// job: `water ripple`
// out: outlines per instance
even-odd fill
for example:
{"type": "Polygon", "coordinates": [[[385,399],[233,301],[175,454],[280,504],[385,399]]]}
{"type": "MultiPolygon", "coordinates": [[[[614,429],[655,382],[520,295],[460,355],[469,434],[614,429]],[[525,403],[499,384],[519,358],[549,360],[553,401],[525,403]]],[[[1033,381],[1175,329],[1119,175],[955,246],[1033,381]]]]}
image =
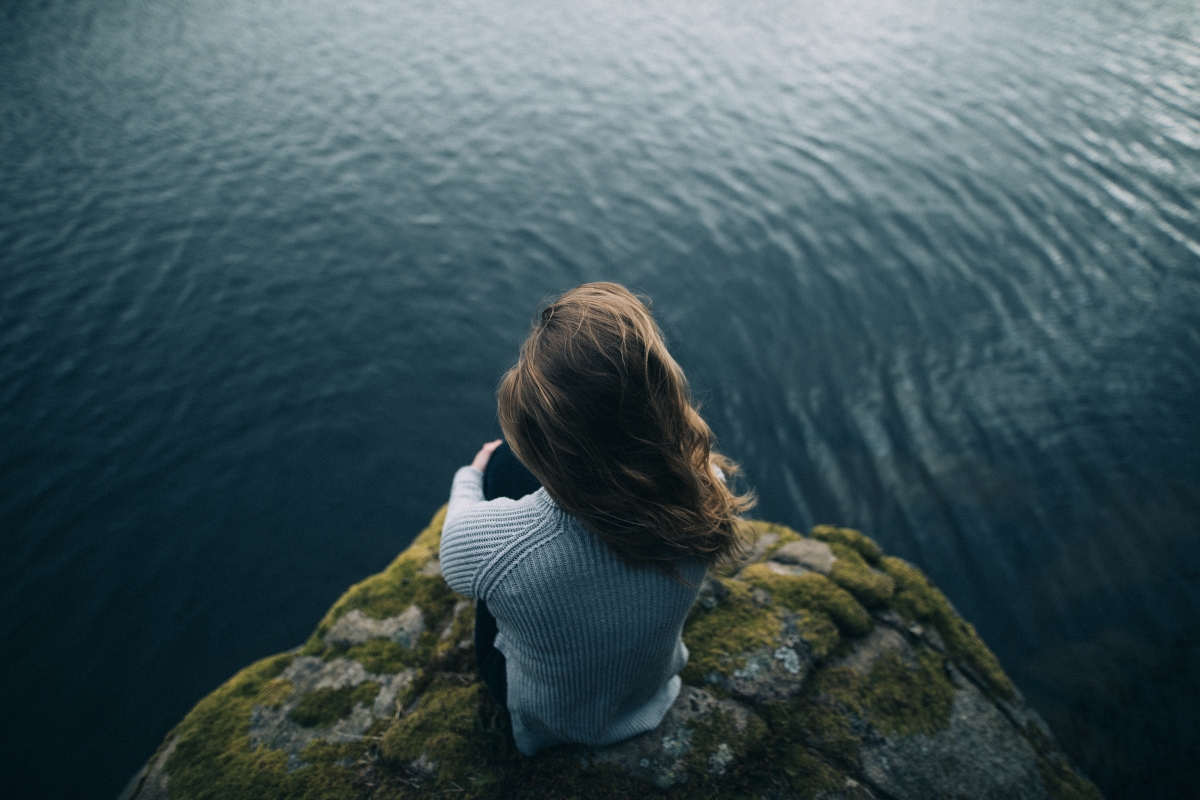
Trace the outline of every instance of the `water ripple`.
{"type": "Polygon", "coordinates": [[[14,659],[0,678],[57,709],[48,728],[43,705],[6,705],[21,796],[110,796],[191,702],[252,657],[294,645],[340,589],[388,560],[442,498],[452,469],[495,430],[492,391],[541,299],[582,280],[617,279],[648,292],[726,450],[742,462],[768,516],[801,527],[820,521],[857,525],[931,574],[979,628],[1085,769],[1115,798],[1177,795],[1200,745],[1194,731],[1196,671],[1187,667],[1200,602],[1195,523],[1200,516],[1200,325],[1200,14],[1185,0],[1040,4],[975,0],[635,3],[395,4],[64,2],[14,5],[0,31],[0,363],[0,525],[11,533],[11,558],[0,570],[0,636],[14,659]],[[62,736],[92,743],[75,775],[47,768],[62,736]]]}

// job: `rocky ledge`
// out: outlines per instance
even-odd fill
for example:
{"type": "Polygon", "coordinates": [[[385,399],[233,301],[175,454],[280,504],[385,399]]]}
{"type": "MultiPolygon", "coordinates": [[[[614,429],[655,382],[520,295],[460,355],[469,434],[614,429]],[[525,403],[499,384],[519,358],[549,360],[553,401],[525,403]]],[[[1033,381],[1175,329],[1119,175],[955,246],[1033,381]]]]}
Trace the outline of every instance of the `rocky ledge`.
{"type": "Polygon", "coordinates": [[[753,545],[746,563],[707,578],[683,632],[691,654],[681,695],[657,729],[610,748],[557,747],[527,759],[516,751],[506,710],[495,705],[474,669],[472,646],[473,604],[446,587],[437,557],[444,510],[386,570],[354,586],[333,606],[303,647],[253,663],[205,698],[176,726],[121,796],[123,800],[406,798],[601,798],[620,797],[925,800],[929,798],[1043,799],[1100,798],[1098,791],[1069,763],[1043,721],[1029,708],[977,633],[917,568],[884,555],[873,541],[851,529],[818,526],[807,536],[764,521],[745,523],[753,545]]]}

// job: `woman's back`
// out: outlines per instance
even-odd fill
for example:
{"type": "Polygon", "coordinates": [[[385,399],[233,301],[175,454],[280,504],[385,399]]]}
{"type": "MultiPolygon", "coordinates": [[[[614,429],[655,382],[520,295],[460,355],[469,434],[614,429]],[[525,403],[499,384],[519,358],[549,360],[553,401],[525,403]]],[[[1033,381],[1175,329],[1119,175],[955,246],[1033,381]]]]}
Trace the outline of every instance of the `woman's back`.
{"type": "Polygon", "coordinates": [[[688,658],[679,634],[704,575],[705,566],[697,560],[680,566],[682,581],[653,568],[628,566],[577,520],[558,508],[543,489],[522,499],[479,502],[473,484],[482,479],[478,471],[465,467],[457,477],[442,540],[442,569],[453,589],[485,600],[500,629],[494,645],[507,659],[507,702],[518,747],[527,754],[558,743],[611,744],[655,727],[680,692],[677,674],[688,658]]]}

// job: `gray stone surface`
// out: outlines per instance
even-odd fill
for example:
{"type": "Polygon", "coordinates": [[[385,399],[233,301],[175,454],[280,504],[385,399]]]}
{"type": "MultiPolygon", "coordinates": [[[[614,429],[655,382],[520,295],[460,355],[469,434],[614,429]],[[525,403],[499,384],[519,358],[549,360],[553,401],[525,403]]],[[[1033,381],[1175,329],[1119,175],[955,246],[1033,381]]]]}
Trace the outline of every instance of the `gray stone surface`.
{"type": "Polygon", "coordinates": [[[795,623],[797,618],[793,613],[786,618],[776,644],[740,654],[745,663],[727,676],[716,673],[707,676],[706,683],[717,686],[736,697],[756,704],[789,699],[799,694],[816,663],[811,647],[801,634],[795,623]]]}
{"type": "Polygon", "coordinates": [[[168,800],[168,776],[165,765],[178,744],[178,739],[172,739],[162,750],[145,768],[134,776],[126,786],[118,800],[168,800]]]}
{"type": "Polygon", "coordinates": [[[786,564],[774,561],[767,561],[766,566],[772,571],[778,574],[795,576],[813,572],[805,566],[794,564],[786,564]]]}
{"type": "Polygon", "coordinates": [[[887,652],[896,652],[908,666],[916,667],[918,664],[915,652],[905,637],[894,629],[877,625],[867,636],[856,642],[848,654],[836,661],[831,665],[850,667],[863,676],[868,676],[874,663],[887,652]]]}
{"type": "Polygon", "coordinates": [[[943,655],[947,655],[946,646],[940,634],[935,627],[923,625],[919,623],[906,621],[894,610],[890,609],[873,613],[873,617],[878,621],[900,633],[909,636],[913,642],[918,641],[925,646],[934,651],[943,655]]]}
{"type": "MultiPolygon", "coordinates": [[[[655,729],[614,746],[590,749],[582,758],[586,763],[615,765],[633,774],[647,777],[662,789],[687,782],[688,776],[684,759],[691,750],[696,727],[705,723],[714,711],[722,711],[730,716],[738,733],[744,731],[753,715],[748,709],[733,700],[718,700],[706,691],[685,685],[662,721],[655,729]]],[[[735,744],[720,742],[704,757],[709,771],[716,775],[723,775],[726,767],[735,760],[735,744]]]]}
{"type": "Polygon", "coordinates": [[[825,575],[829,575],[836,559],[829,545],[822,541],[811,539],[803,539],[799,541],[790,542],[782,546],[771,555],[770,561],[783,564],[800,566],[825,575]]]}
{"type": "Polygon", "coordinates": [[[303,765],[298,753],[317,738],[334,743],[350,741],[360,738],[376,719],[394,714],[397,696],[411,684],[417,672],[411,668],[394,675],[378,675],[367,672],[359,662],[341,657],[326,662],[317,657],[303,656],[295,659],[279,677],[293,682],[293,691],[279,708],[254,705],[251,713],[249,737],[252,748],[262,746],[287,752],[289,771],[303,765]],[[289,716],[299,704],[303,696],[315,690],[325,688],[337,689],[357,686],[367,681],[379,683],[380,691],[369,708],[360,703],[355,705],[348,716],[326,726],[311,728],[301,726],[289,716]]]}
{"type": "Polygon", "coordinates": [[[1028,731],[1035,728],[1047,740],[1053,740],[1053,734],[1048,724],[1035,710],[1028,705],[1020,691],[1014,688],[1014,698],[1010,701],[999,698],[995,698],[996,705],[1018,729],[1028,731]]]}
{"type": "Polygon", "coordinates": [[[931,736],[922,734],[904,737],[880,737],[863,745],[859,752],[865,778],[894,800],[926,800],[930,798],[970,798],[974,800],[1048,800],[1048,794],[1039,772],[1035,753],[1029,743],[1020,736],[1000,711],[971,684],[966,684],[955,692],[949,728],[931,736]]]}
{"type": "MultiPolygon", "coordinates": [[[[880,800],[868,788],[852,778],[846,777],[840,790],[825,790],[818,793],[812,800],[880,800]]],[[[791,796],[786,800],[794,800],[791,796]]]]}
{"type": "Polygon", "coordinates": [[[354,645],[363,643],[371,639],[382,638],[390,639],[407,648],[412,648],[425,628],[422,612],[417,606],[412,605],[396,616],[380,620],[370,618],[357,609],[351,611],[338,619],[325,637],[326,643],[354,645]]]}
{"type": "MultiPolygon", "coordinates": [[[[443,641],[449,638],[453,634],[454,626],[461,614],[474,607],[474,601],[466,599],[457,601],[449,619],[444,625],[439,635],[439,641],[443,641]]],[[[465,643],[470,644],[470,639],[465,643]]],[[[463,643],[464,642],[460,642],[460,647],[463,643]]]]}
{"type": "Polygon", "coordinates": [[[756,562],[761,560],[766,551],[778,541],[780,537],[777,533],[765,533],[755,538],[747,550],[745,556],[741,562],[743,565],[756,562]]]}

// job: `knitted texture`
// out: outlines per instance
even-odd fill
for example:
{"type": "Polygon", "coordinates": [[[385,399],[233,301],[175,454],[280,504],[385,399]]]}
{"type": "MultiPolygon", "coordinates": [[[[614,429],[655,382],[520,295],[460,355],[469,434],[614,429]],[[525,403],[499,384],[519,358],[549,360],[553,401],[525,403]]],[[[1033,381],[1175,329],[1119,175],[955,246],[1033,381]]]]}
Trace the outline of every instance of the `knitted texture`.
{"type": "Polygon", "coordinates": [[[518,748],[528,756],[550,745],[573,742],[597,746],[612,744],[656,727],[680,692],[679,672],[687,662],[688,652],[679,635],[706,571],[702,562],[686,563],[679,570],[690,586],[650,568],[630,568],[578,520],[560,509],[543,489],[516,501],[509,499],[483,500],[481,471],[465,466],[455,476],[441,540],[441,567],[449,586],[461,594],[485,600],[499,627],[495,645],[507,659],[508,705],[518,748]]]}

